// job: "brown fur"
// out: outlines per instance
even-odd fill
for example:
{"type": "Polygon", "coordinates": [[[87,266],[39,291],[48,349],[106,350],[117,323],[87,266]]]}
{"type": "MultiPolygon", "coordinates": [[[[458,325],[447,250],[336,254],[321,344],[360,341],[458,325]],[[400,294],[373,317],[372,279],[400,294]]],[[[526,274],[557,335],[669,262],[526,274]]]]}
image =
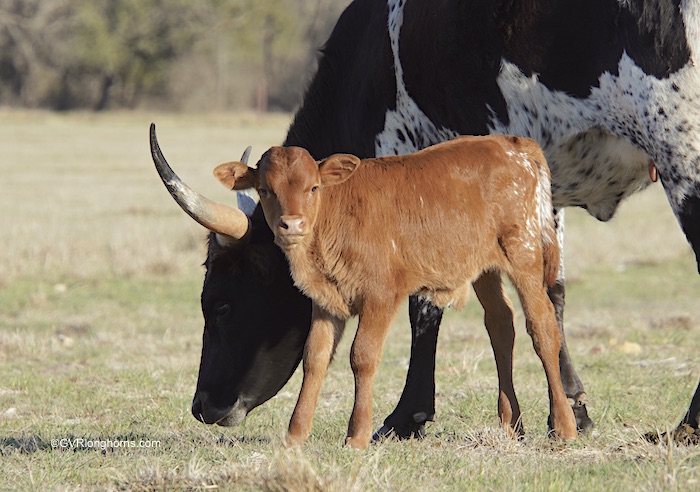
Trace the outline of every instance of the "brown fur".
{"type": "Polygon", "coordinates": [[[519,411],[512,384],[513,311],[503,292],[499,272],[509,275],[521,298],[533,344],[542,361],[549,384],[552,425],[559,438],[576,438],[576,425],[562,387],[558,364],[559,332],[545,286],[554,282],[559,262],[559,250],[554,231],[547,164],[538,145],[533,140],[501,135],[478,137],[462,137],[407,155],[363,160],[347,155],[335,155],[317,164],[304,149],[275,147],[266,152],[255,171],[235,162],[219,166],[214,172],[225,185],[238,189],[254,186],[258,189],[266,218],[288,259],[296,285],[314,300],[313,323],[304,354],[304,383],[289,427],[288,444],[302,444],[309,434],[320,385],[346,319],[355,314],[361,317],[350,357],[356,383],[355,404],[349,425],[347,443],[360,449],[367,446],[371,433],[371,398],[374,375],[381,356],[385,335],[399,303],[412,293],[429,297],[436,306],[464,305],[470,283],[476,280],[477,295],[486,309],[486,320],[499,372],[499,414],[505,427],[517,432],[519,411]]]}

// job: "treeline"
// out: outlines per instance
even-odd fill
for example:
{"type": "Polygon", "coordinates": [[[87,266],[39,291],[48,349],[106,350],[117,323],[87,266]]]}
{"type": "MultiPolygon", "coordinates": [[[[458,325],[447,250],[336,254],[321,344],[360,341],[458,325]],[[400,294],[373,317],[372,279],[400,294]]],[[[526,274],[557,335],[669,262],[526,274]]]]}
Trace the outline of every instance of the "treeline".
{"type": "Polygon", "coordinates": [[[348,0],[0,0],[0,105],[63,110],[79,108],[97,110],[145,106],[181,110],[218,110],[248,108],[290,110],[296,107],[314,69],[318,52],[348,0]]]}

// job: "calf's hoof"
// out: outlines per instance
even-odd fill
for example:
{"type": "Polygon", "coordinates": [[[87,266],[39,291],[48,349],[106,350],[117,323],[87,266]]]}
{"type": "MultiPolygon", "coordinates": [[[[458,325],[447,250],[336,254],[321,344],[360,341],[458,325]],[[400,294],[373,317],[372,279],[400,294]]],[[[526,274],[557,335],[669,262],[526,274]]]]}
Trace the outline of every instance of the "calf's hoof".
{"type": "Polygon", "coordinates": [[[355,449],[362,450],[366,450],[369,444],[369,438],[364,438],[356,436],[352,437],[348,436],[345,441],[345,445],[355,449]]]}
{"type": "Polygon", "coordinates": [[[285,447],[290,448],[301,447],[307,439],[302,436],[290,434],[287,434],[285,441],[285,447]]]}
{"type": "Polygon", "coordinates": [[[411,416],[411,419],[403,422],[385,420],[384,424],[373,434],[372,441],[380,441],[387,438],[395,437],[402,440],[414,438],[421,439],[426,436],[425,423],[429,420],[433,420],[424,412],[418,412],[411,416]]]}
{"type": "Polygon", "coordinates": [[[548,418],[548,434],[550,437],[554,437],[561,440],[576,440],[578,436],[577,428],[574,417],[573,412],[569,407],[565,407],[566,409],[565,413],[559,416],[555,423],[551,414],[548,418]]]}
{"type": "Polygon", "coordinates": [[[578,432],[573,425],[561,425],[558,429],[549,427],[548,434],[549,437],[564,441],[570,441],[577,440],[578,436],[578,432]]]}
{"type": "Polygon", "coordinates": [[[503,424],[502,427],[508,436],[513,439],[519,441],[523,441],[525,438],[525,433],[524,428],[522,424],[522,420],[518,419],[514,427],[509,424],[503,424]]]}
{"type": "Polygon", "coordinates": [[[579,433],[587,433],[593,430],[594,426],[594,422],[589,418],[587,410],[587,396],[585,392],[580,392],[573,397],[569,397],[574,415],[577,429],[579,433]]]}

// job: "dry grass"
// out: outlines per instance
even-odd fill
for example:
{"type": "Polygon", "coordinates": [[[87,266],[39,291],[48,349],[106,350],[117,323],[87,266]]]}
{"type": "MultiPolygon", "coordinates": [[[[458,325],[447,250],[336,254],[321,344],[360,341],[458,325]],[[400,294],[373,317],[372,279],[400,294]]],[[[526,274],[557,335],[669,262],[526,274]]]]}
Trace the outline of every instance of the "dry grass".
{"type": "Polygon", "coordinates": [[[0,205],[5,221],[1,230],[0,268],[5,282],[17,278],[47,274],[55,278],[74,276],[89,278],[96,275],[180,274],[201,260],[202,229],[173,207],[153,168],[148,149],[148,125],[155,120],[164,151],[183,179],[217,199],[231,199],[210,173],[216,163],[239,157],[247,145],[254,145],[254,159],[270,146],[280,142],[288,124],[288,116],[224,115],[182,117],[160,114],[57,114],[41,112],[2,111],[0,115],[0,138],[3,148],[0,170],[3,188],[0,205]]]}
{"type": "MultiPolygon", "coordinates": [[[[215,164],[238,157],[245,146],[253,144],[255,157],[282,140],[289,121],[287,116],[224,115],[114,114],[103,115],[0,111],[0,212],[0,428],[0,489],[109,490],[223,489],[284,491],[375,490],[561,490],[685,490],[699,487],[700,453],[697,448],[647,444],[641,437],[645,432],[674,426],[684,412],[698,380],[700,284],[692,256],[658,185],[626,203],[611,224],[599,224],[579,211],[567,212],[568,329],[570,350],[587,387],[597,431],[565,446],[545,438],[547,395],[543,372],[523,328],[516,344],[515,378],[528,436],[524,442],[509,440],[498,428],[495,415],[497,379],[491,351],[476,301],[461,312],[449,312],[441,329],[437,370],[437,418],[423,441],[386,441],[360,453],[341,447],[352,402],[352,378],[347,359],[350,336],[344,339],[324,385],[312,437],[302,451],[285,451],[280,444],[300,383],[299,371],[277,397],[252,413],[242,428],[228,429],[202,426],[188,414],[201,348],[201,315],[199,309],[205,232],[176,207],[160,183],[148,155],[148,124],[155,120],[164,152],[178,173],[192,186],[221,201],[231,197],[210,175],[215,164]],[[72,449],[53,445],[55,439],[158,441],[156,447],[72,449]]],[[[410,338],[404,309],[388,340],[375,394],[375,423],[392,410],[404,383],[410,338]]]]}

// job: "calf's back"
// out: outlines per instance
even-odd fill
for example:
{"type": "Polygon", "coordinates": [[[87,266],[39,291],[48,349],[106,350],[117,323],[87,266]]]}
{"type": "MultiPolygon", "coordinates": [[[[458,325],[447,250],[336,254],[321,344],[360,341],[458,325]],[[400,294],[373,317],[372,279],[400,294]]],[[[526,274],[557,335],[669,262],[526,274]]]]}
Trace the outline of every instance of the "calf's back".
{"type": "MultiPolygon", "coordinates": [[[[533,227],[533,254],[541,254],[537,201],[539,169],[546,165],[539,146],[533,140],[501,135],[480,137],[462,137],[426,149],[415,154],[364,160],[348,181],[324,189],[311,245],[312,254],[324,277],[335,286],[349,306],[364,292],[392,293],[400,297],[417,292],[430,297],[437,305],[460,304],[465,300],[468,284],[483,271],[492,268],[507,269],[507,262],[498,239],[520,228],[533,227]]],[[[313,298],[316,285],[301,285],[313,298]]],[[[295,278],[303,276],[292,267],[295,278]]],[[[358,310],[350,306],[353,314],[358,310]]]]}

